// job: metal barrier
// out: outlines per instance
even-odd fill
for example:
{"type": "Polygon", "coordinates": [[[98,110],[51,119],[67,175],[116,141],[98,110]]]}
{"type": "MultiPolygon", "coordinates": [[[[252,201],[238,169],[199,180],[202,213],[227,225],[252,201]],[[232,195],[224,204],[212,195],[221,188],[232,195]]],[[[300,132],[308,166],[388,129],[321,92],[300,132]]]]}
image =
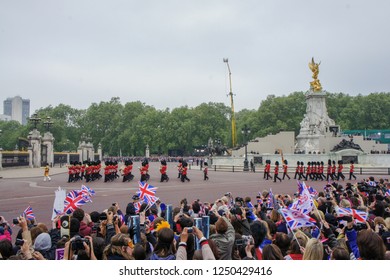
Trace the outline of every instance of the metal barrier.
{"type": "MultiPolygon", "coordinates": [[[[358,175],[390,175],[390,167],[355,167],[355,174],[358,175]]],[[[212,165],[211,167],[210,165],[210,170],[217,172],[246,172],[250,173],[252,171],[244,171],[244,166],[240,166],[220,165],[212,165]]],[[[264,167],[262,168],[258,166],[256,166],[256,173],[263,173],[264,171],[264,167]]],[[[289,172],[290,174],[295,172],[296,167],[292,166],[289,167],[289,172]]],[[[350,174],[349,173],[349,168],[344,167],[343,171],[344,175],[350,174]]],[[[271,174],[273,170],[273,168],[272,167],[271,170],[271,174]]],[[[305,167],[305,171],[306,173],[306,169],[305,167]]]]}

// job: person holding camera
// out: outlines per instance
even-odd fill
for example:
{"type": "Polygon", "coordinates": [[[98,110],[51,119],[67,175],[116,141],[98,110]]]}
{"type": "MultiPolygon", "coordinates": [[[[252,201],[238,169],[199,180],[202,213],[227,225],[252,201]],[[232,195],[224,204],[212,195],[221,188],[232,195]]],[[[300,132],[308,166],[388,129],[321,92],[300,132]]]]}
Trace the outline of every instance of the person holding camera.
{"type": "Polygon", "coordinates": [[[193,226],[194,227],[185,227],[182,232],[180,236],[180,241],[176,254],[176,259],[179,260],[187,260],[187,244],[189,236],[193,233],[197,238],[198,242],[200,243],[201,249],[202,259],[205,260],[215,260],[215,257],[209,245],[208,240],[204,237],[203,232],[199,229],[197,227],[193,226]]]}
{"type": "Polygon", "coordinates": [[[230,213],[229,211],[226,212],[222,210],[218,211],[213,211],[214,215],[218,218],[217,222],[215,224],[216,233],[210,236],[210,239],[214,241],[218,249],[221,260],[232,260],[232,253],[235,237],[235,231],[229,219],[230,213]]]}
{"type": "Polygon", "coordinates": [[[118,224],[119,220],[117,216],[116,215],[115,216],[113,211],[109,211],[113,209],[109,209],[107,213],[106,214],[106,220],[101,221],[101,228],[102,233],[105,237],[106,244],[109,244],[111,240],[112,237],[116,234],[120,233],[120,230],[118,224]]]}
{"type": "Polygon", "coordinates": [[[84,212],[84,210],[80,208],[76,208],[74,212],[72,213],[72,217],[77,219],[80,223],[79,233],[82,237],[91,235],[92,229],[92,228],[94,225],[89,214],[84,212]]]}
{"type": "Polygon", "coordinates": [[[69,240],[65,243],[64,252],[64,256],[63,260],[97,260],[97,259],[94,253],[93,246],[93,240],[91,236],[87,236],[83,238],[78,235],[76,235],[69,240]]]}

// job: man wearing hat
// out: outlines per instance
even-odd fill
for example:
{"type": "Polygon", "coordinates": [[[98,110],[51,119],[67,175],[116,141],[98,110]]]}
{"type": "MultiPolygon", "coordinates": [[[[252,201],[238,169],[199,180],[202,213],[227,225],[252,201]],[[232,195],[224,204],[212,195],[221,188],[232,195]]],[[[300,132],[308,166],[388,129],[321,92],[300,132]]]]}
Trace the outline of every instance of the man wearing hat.
{"type": "Polygon", "coordinates": [[[352,159],[350,162],[349,180],[353,179],[352,178],[353,176],[356,181],[356,176],[354,174],[354,162],[352,159]]]}
{"type": "Polygon", "coordinates": [[[169,177],[167,175],[167,165],[166,160],[161,160],[161,164],[160,168],[161,178],[160,182],[169,181],[169,177]]]}
{"type": "Polygon", "coordinates": [[[282,181],[280,177],[278,176],[279,172],[279,162],[277,161],[275,161],[274,174],[274,181],[275,183],[277,178],[280,182],[282,181]]]}

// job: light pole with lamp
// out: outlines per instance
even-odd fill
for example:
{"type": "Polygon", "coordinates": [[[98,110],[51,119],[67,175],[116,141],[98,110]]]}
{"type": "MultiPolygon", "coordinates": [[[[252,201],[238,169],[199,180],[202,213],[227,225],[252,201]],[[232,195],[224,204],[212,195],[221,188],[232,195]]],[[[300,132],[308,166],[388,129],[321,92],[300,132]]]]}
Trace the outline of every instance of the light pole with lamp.
{"type": "Polygon", "coordinates": [[[248,134],[250,134],[250,128],[245,124],[241,131],[244,136],[245,148],[245,154],[244,167],[243,171],[249,171],[249,167],[247,155],[247,143],[248,145],[247,138],[248,134]]]}

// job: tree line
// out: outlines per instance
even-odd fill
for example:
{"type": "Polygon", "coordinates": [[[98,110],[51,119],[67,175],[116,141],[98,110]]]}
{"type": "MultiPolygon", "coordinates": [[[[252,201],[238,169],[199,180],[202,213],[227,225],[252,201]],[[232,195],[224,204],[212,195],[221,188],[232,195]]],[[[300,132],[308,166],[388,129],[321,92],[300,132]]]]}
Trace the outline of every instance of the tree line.
{"type": "MultiPolygon", "coordinates": [[[[143,156],[147,143],[152,154],[167,154],[172,150],[179,150],[188,155],[193,153],[195,147],[206,147],[209,139],[220,139],[221,144],[231,148],[231,108],[223,103],[204,103],[192,108],[185,106],[171,109],[167,108],[160,110],[139,101],[129,102],[123,105],[117,96],[108,101],[93,103],[86,109],[75,109],[68,105],[61,104],[55,107],[50,106],[38,109],[35,113],[43,120],[38,124],[37,129],[42,132],[46,131],[43,125],[44,120],[49,116],[53,122],[51,131],[55,139],[55,151],[76,151],[83,133],[90,137],[95,148],[101,143],[104,155],[143,156]]],[[[270,95],[262,101],[258,109],[249,110],[245,109],[235,113],[238,145],[242,145],[245,140],[240,130],[247,124],[251,131],[249,138],[263,137],[269,134],[275,134],[281,131],[294,131],[298,135],[301,121],[306,110],[305,92],[295,92],[285,96],[278,96],[270,95]]],[[[327,107],[329,116],[344,130],[361,129],[388,129],[390,124],[390,93],[374,93],[367,95],[352,96],[342,93],[327,93],[327,107]]],[[[19,138],[27,138],[28,133],[33,129],[33,123],[23,126],[15,121],[0,121],[0,129],[2,133],[0,137],[0,146],[5,150],[14,150],[19,138]]]]}

